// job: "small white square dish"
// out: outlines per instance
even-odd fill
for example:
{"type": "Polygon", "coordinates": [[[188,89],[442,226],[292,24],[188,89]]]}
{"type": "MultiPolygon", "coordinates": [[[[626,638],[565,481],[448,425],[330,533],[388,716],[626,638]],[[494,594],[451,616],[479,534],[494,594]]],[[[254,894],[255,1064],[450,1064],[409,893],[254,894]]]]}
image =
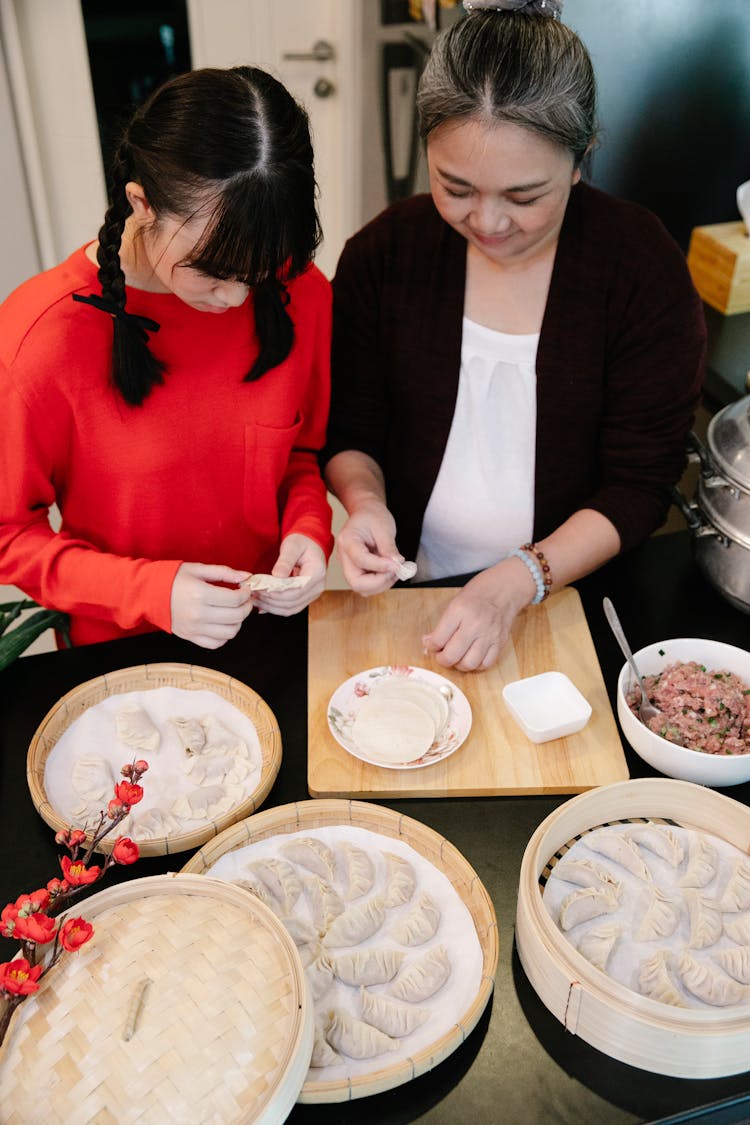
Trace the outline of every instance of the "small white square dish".
{"type": "Polygon", "coordinates": [[[510,713],[529,739],[536,744],[568,736],[582,730],[593,712],[590,704],[567,676],[559,671],[550,671],[508,683],[504,686],[502,694],[510,713]]]}

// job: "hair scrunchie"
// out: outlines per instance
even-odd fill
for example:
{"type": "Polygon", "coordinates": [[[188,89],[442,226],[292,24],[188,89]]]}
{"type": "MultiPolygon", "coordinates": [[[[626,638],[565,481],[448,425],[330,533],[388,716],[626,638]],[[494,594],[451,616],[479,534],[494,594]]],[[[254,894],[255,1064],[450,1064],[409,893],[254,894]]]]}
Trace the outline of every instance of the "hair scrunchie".
{"type": "Polygon", "coordinates": [[[563,0],[463,0],[463,7],[468,12],[476,10],[489,10],[517,12],[542,15],[557,19],[561,17],[563,5],[563,0]]]}

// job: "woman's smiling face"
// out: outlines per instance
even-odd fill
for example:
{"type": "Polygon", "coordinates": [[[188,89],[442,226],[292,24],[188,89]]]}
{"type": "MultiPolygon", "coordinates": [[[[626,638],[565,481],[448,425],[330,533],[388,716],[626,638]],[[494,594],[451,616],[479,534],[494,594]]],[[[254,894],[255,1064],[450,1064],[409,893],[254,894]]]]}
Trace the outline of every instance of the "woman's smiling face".
{"type": "Polygon", "coordinates": [[[555,247],[572,186],[580,180],[580,173],[570,152],[524,127],[501,121],[489,126],[475,119],[446,122],[431,133],[426,144],[431,192],[437,209],[444,220],[490,260],[502,265],[520,265],[533,260],[555,247]]]}

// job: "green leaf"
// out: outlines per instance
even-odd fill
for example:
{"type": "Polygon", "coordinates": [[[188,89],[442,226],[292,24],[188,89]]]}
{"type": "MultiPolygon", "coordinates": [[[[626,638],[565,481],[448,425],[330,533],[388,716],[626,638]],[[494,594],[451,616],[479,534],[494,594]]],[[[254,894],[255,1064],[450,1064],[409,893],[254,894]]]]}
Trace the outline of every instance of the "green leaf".
{"type": "Polygon", "coordinates": [[[9,632],[0,636],[0,671],[4,670],[44,632],[49,628],[59,629],[67,631],[69,624],[69,616],[56,610],[40,609],[9,632]]]}

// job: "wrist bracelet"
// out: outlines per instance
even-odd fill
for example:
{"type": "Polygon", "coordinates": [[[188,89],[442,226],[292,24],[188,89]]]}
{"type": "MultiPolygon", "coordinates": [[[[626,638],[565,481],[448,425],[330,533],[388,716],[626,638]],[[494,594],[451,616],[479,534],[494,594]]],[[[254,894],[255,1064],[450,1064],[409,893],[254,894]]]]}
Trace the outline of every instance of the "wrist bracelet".
{"type": "Polygon", "coordinates": [[[539,601],[545,600],[550,594],[553,581],[549,564],[543,552],[533,543],[526,543],[521,546],[521,550],[528,553],[523,556],[528,559],[529,555],[533,556],[534,564],[540,572],[541,576],[543,589],[539,601]]]}
{"type": "Polygon", "coordinates": [[[510,557],[515,557],[520,559],[527,568],[536,586],[536,593],[531,603],[533,605],[540,604],[547,595],[548,592],[545,587],[543,574],[541,568],[535,559],[525,552],[523,548],[517,548],[510,552],[510,557]]]}

